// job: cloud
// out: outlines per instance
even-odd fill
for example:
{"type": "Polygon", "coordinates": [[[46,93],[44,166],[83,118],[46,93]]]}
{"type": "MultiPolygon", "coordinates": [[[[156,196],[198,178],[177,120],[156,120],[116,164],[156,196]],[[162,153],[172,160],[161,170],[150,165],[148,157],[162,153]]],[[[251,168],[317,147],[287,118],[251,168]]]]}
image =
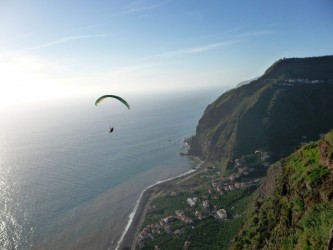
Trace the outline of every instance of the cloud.
{"type": "Polygon", "coordinates": [[[70,29],[66,32],[70,33],[77,32],[79,31],[92,29],[97,28],[103,25],[103,23],[94,23],[96,24],[85,25],[87,26],[82,26],[70,29]]]}
{"type": "Polygon", "coordinates": [[[89,90],[89,93],[101,93],[109,91],[111,89],[117,90],[119,92],[137,92],[135,91],[142,92],[150,90],[161,87],[160,82],[160,75],[165,69],[165,64],[161,63],[145,63],[141,64],[127,65],[109,69],[102,68],[93,72],[89,71],[85,72],[78,72],[74,74],[66,79],[70,84],[71,86],[76,87],[82,92],[82,88],[89,90]]]}
{"type": "Polygon", "coordinates": [[[161,2],[151,4],[147,4],[148,1],[139,1],[135,2],[127,7],[124,11],[120,11],[120,12],[109,15],[112,17],[120,16],[124,15],[128,15],[128,14],[140,12],[148,10],[156,9],[172,1],[170,0],[166,0],[161,2]]]}
{"type": "Polygon", "coordinates": [[[249,37],[253,37],[263,35],[269,35],[278,33],[275,31],[269,31],[265,30],[263,31],[256,31],[244,33],[238,35],[238,37],[243,37],[241,38],[249,37]]]}
{"type": "Polygon", "coordinates": [[[107,71],[108,74],[111,75],[119,75],[131,73],[136,73],[141,72],[144,70],[159,67],[163,65],[162,63],[146,63],[148,64],[143,64],[133,65],[121,67],[107,71]]]}
{"type": "Polygon", "coordinates": [[[182,55],[193,54],[199,53],[215,49],[227,46],[238,42],[238,40],[232,40],[228,41],[221,42],[215,43],[213,43],[201,46],[186,48],[174,51],[173,51],[162,53],[156,56],[163,57],[173,57],[182,55]]]}
{"type": "MultiPolygon", "coordinates": [[[[249,38],[250,38],[263,35],[269,35],[274,34],[277,32],[275,31],[269,31],[263,30],[265,31],[255,31],[251,32],[243,33],[236,35],[232,38],[230,40],[203,45],[199,46],[186,48],[173,51],[172,51],[161,53],[152,57],[174,57],[184,55],[188,55],[193,54],[200,53],[224,47],[237,43],[241,42],[249,38]]],[[[238,27],[229,31],[232,32],[237,31],[242,29],[241,27],[238,27]]]]}
{"type": "Polygon", "coordinates": [[[98,38],[102,38],[109,37],[112,35],[104,34],[98,34],[94,35],[89,35],[71,36],[65,37],[49,42],[33,47],[31,47],[25,50],[35,50],[43,48],[49,47],[60,44],[76,40],[80,40],[98,38]]]}

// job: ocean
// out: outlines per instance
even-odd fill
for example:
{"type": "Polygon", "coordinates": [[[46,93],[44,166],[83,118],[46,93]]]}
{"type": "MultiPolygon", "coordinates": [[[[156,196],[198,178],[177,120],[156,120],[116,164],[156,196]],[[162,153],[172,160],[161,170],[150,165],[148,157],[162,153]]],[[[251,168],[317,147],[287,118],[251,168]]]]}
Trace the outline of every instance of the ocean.
{"type": "Polygon", "coordinates": [[[187,157],[181,157],[178,153],[184,151],[183,139],[195,134],[195,128],[207,105],[216,99],[216,90],[183,94],[123,95],[132,107],[130,111],[117,100],[106,100],[97,107],[93,104],[97,96],[84,98],[66,99],[56,102],[45,102],[37,105],[24,105],[15,109],[0,109],[1,120],[0,133],[0,249],[115,249],[124,230],[128,224],[138,200],[144,189],[157,182],[180,175],[191,170],[195,164],[187,157]],[[114,131],[109,133],[110,126],[114,127],[114,131]]]}

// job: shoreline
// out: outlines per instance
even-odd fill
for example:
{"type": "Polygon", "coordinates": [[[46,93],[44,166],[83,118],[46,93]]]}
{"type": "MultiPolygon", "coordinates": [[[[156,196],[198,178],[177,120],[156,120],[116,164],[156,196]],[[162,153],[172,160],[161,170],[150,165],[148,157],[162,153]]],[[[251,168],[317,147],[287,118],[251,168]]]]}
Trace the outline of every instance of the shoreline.
{"type": "Polygon", "coordinates": [[[129,221],[117,244],[116,250],[126,250],[135,249],[137,234],[141,226],[148,211],[150,204],[162,191],[167,189],[168,187],[171,188],[179,182],[179,180],[190,178],[191,176],[195,175],[203,170],[204,163],[199,157],[195,157],[191,156],[198,161],[197,167],[175,177],[171,178],[161,181],[159,181],[154,184],[147,187],[142,193],[140,197],[137,201],[136,205],[129,217],[129,221]]]}

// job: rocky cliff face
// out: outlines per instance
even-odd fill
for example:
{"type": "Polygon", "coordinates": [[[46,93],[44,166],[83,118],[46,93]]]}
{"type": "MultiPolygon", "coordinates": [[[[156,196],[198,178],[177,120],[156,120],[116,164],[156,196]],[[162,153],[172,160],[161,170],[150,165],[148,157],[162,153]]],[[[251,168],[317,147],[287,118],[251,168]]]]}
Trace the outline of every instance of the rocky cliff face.
{"type": "Polygon", "coordinates": [[[189,154],[197,155],[205,160],[218,162],[224,159],[233,159],[242,155],[252,153],[257,149],[268,151],[272,156],[276,160],[291,153],[300,143],[318,139],[320,134],[328,132],[333,126],[333,113],[329,107],[333,107],[333,56],[326,57],[282,59],[271,66],[261,78],[241,87],[228,91],[207,107],[196,129],[196,135],[189,140],[191,147],[189,154]]]}
{"type": "Polygon", "coordinates": [[[331,230],[333,226],[333,170],[332,166],[333,156],[333,146],[332,142],[333,134],[333,130],[318,142],[307,144],[287,158],[277,162],[270,167],[267,178],[261,187],[257,191],[252,205],[248,210],[242,229],[230,246],[231,249],[328,249],[332,244],[331,230]]]}

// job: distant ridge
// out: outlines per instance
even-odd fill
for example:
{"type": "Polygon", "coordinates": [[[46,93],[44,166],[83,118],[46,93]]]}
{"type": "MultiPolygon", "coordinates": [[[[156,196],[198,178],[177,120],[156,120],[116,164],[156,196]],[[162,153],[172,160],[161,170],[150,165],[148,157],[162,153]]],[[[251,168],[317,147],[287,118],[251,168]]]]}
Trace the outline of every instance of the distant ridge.
{"type": "Polygon", "coordinates": [[[253,81],[258,79],[260,77],[256,77],[249,80],[246,80],[238,83],[236,86],[236,88],[237,88],[250,83],[253,81]]]}
{"type": "Polygon", "coordinates": [[[225,93],[207,107],[196,129],[196,135],[189,139],[190,146],[190,154],[197,155],[206,160],[224,165],[241,155],[252,153],[258,148],[269,152],[275,160],[289,154],[302,142],[319,139],[319,134],[328,132],[333,126],[333,113],[330,107],[333,107],[333,56],[325,56],[321,57],[280,59],[267,69],[264,75],[257,80],[225,93]]]}
{"type": "Polygon", "coordinates": [[[332,69],[333,67],[333,63],[332,56],[323,56],[321,57],[297,58],[284,58],[279,60],[266,70],[265,74],[260,78],[261,80],[266,79],[298,79],[296,78],[314,80],[318,79],[326,81],[333,79],[333,73],[332,69]]]}

